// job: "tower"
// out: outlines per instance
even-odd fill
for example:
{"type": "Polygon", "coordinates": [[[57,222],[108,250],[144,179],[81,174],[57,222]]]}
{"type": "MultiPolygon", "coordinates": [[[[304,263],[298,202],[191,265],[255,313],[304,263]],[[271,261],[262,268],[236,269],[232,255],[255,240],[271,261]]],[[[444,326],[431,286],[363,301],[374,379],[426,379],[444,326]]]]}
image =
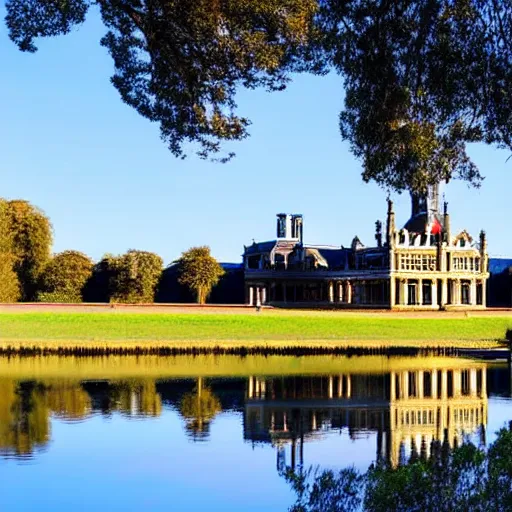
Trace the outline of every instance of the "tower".
{"type": "Polygon", "coordinates": [[[439,235],[442,230],[442,223],[440,219],[439,208],[439,183],[429,186],[426,193],[411,192],[411,217],[404,227],[410,232],[421,233],[429,232],[434,235],[439,235]]]}
{"type": "Polygon", "coordinates": [[[294,240],[300,243],[303,241],[303,216],[300,214],[291,214],[281,213],[277,215],[277,239],[294,240]]]}

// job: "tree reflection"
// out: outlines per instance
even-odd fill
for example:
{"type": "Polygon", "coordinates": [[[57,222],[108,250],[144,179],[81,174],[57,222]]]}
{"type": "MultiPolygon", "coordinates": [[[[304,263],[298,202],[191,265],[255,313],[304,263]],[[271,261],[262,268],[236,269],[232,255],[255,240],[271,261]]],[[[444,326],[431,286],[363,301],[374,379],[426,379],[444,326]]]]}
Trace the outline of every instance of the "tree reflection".
{"type": "Polygon", "coordinates": [[[89,413],[91,409],[91,399],[87,392],[82,387],[79,383],[75,382],[58,382],[48,384],[45,389],[46,397],[46,402],[49,408],[55,416],[72,421],[80,420],[86,417],[89,413]]]}
{"type": "Polygon", "coordinates": [[[44,389],[33,381],[18,383],[11,381],[1,381],[0,386],[0,447],[4,453],[25,456],[31,454],[35,447],[42,447],[48,442],[50,433],[49,420],[49,410],[45,402],[44,389]]]}
{"type": "Polygon", "coordinates": [[[193,391],[185,394],[182,398],[180,405],[180,411],[186,422],[186,429],[190,437],[194,440],[206,440],[209,436],[209,430],[210,424],[217,413],[221,411],[221,404],[219,400],[213,393],[211,389],[204,385],[202,377],[196,380],[196,385],[193,391]]]}

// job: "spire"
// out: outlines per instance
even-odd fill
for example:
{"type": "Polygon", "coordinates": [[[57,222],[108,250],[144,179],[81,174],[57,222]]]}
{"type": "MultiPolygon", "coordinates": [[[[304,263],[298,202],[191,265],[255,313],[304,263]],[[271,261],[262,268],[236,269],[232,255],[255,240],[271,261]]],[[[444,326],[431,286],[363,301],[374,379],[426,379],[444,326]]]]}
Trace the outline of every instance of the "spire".
{"type": "Polygon", "coordinates": [[[393,207],[393,203],[389,197],[387,198],[388,206],[387,216],[386,237],[386,245],[389,246],[393,245],[395,228],[395,215],[393,207]]]}

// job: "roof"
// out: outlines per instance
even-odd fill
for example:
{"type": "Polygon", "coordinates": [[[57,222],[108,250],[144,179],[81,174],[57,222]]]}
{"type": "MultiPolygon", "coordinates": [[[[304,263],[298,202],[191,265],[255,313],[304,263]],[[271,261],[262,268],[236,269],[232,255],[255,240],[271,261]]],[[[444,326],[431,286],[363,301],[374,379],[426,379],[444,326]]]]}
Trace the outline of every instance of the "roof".
{"type": "Polygon", "coordinates": [[[245,254],[256,254],[264,252],[270,252],[275,246],[277,242],[274,239],[273,241],[259,242],[257,243],[255,242],[245,248],[245,254]]]}
{"type": "Polygon", "coordinates": [[[489,269],[490,273],[494,274],[498,274],[508,270],[508,269],[512,268],[512,258],[489,258],[489,269]]]}
{"type": "Polygon", "coordinates": [[[347,250],[340,248],[328,248],[319,246],[321,247],[309,247],[317,251],[327,263],[329,269],[339,268],[344,267],[347,257],[347,250]]]}
{"type": "Polygon", "coordinates": [[[236,270],[241,269],[243,268],[243,264],[241,263],[221,262],[220,264],[223,269],[226,270],[236,270]]]}

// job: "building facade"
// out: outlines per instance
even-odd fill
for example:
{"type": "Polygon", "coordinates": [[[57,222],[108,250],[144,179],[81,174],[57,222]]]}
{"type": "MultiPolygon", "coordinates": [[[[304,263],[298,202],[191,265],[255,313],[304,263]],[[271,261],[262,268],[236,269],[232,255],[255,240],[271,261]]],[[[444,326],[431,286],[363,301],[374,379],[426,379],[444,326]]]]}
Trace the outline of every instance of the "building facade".
{"type": "Polygon", "coordinates": [[[303,216],[298,214],[277,214],[277,236],[275,240],[257,243],[244,247],[243,262],[247,304],[257,306],[267,304],[282,306],[407,309],[405,310],[473,309],[486,307],[486,282],[489,276],[486,232],[481,232],[477,242],[465,230],[453,236],[446,202],[442,214],[439,212],[438,187],[433,187],[425,196],[412,195],[412,215],[403,228],[397,228],[393,203],[388,199],[387,220],[384,233],[381,222],[376,221],[375,245],[367,248],[356,236],[348,247],[306,245],[303,240],[303,216]]]}

